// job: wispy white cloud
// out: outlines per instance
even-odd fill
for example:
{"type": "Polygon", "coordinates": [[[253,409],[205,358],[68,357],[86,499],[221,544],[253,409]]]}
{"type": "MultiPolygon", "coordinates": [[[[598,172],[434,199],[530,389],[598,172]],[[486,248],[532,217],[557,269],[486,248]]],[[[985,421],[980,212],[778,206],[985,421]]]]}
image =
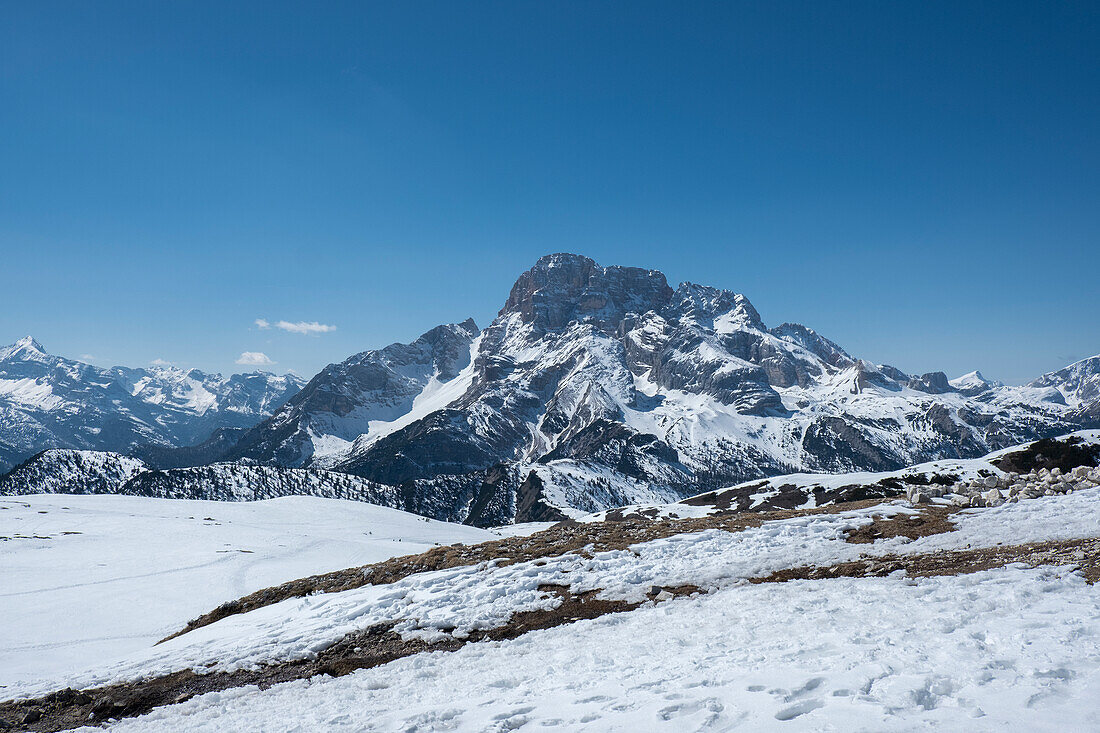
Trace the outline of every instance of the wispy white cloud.
{"type": "Polygon", "coordinates": [[[268,330],[272,328],[276,328],[287,332],[305,335],[317,335],[334,331],[338,328],[334,325],[325,324],[315,321],[309,322],[305,321],[293,322],[282,320],[273,323],[263,318],[257,318],[254,322],[255,327],[260,330],[268,330]]]}
{"type": "Polygon", "coordinates": [[[317,335],[323,333],[327,333],[336,330],[336,326],[332,325],[322,324],[318,322],[290,322],[282,320],[275,324],[276,327],[285,331],[307,335],[317,335]]]}
{"type": "Polygon", "coordinates": [[[276,362],[272,360],[265,354],[261,352],[246,352],[241,353],[240,357],[236,360],[236,364],[240,365],[257,366],[263,366],[274,365],[276,362]]]}
{"type": "Polygon", "coordinates": [[[96,357],[90,354],[79,354],[78,359],[83,362],[90,363],[95,362],[96,357]]]}
{"type": "Polygon", "coordinates": [[[151,360],[150,365],[155,366],[175,366],[172,362],[159,358],[151,360]]]}

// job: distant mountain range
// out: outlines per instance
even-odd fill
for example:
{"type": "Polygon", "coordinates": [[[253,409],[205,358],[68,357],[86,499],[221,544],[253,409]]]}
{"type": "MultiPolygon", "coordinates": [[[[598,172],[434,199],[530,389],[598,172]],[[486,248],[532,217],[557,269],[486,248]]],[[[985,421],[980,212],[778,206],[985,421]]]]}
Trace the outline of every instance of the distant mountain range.
{"type": "Polygon", "coordinates": [[[147,368],[114,367],[105,369],[50,354],[35,340],[28,336],[7,347],[0,347],[0,470],[4,470],[39,451],[50,448],[105,450],[126,453],[149,446],[167,448],[190,445],[208,439],[216,429],[252,427],[300,389],[304,381],[292,375],[280,376],[259,372],[225,377],[167,366],[147,368]]]}
{"type": "MultiPolygon", "coordinates": [[[[915,375],[853,357],[832,341],[797,323],[768,328],[745,295],[686,282],[673,289],[659,271],[600,265],[580,255],[556,254],[541,259],[517,280],[497,318],[482,331],[472,321],[436,327],[412,342],[361,353],[324,369],[305,385],[268,375],[210,377],[194,372],[115,369],[72,378],[73,389],[59,390],[57,376],[11,377],[13,366],[41,348],[24,341],[0,353],[0,414],[8,415],[13,394],[35,409],[38,422],[85,397],[75,386],[100,382],[129,401],[98,400],[96,421],[117,420],[110,441],[91,431],[99,422],[77,421],[64,442],[49,443],[57,432],[0,429],[0,441],[27,453],[34,447],[90,447],[132,453],[143,443],[180,446],[205,439],[215,427],[249,429],[222,432],[184,461],[169,450],[149,462],[160,467],[215,462],[335,471],[399,489],[396,505],[439,518],[482,524],[563,516],[629,504],[665,502],[759,477],[797,472],[887,471],[933,459],[973,457],[1034,439],[1100,425],[1100,355],[1016,387],[991,382],[976,371],[952,381],[940,372],[915,375]],[[246,382],[253,391],[232,392],[222,386],[246,382]]],[[[46,375],[74,368],[51,366],[46,375]]]]}

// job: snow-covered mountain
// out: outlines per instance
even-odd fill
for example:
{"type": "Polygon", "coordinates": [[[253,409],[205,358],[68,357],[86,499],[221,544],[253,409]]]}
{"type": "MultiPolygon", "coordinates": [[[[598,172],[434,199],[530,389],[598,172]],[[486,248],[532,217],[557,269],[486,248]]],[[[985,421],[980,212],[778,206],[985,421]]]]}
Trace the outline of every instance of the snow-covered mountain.
{"type": "Polygon", "coordinates": [[[1044,375],[1029,383],[1029,387],[1042,389],[1047,388],[1054,388],[1064,397],[1066,404],[1076,408],[1086,408],[1100,401],[1100,354],[1077,362],[1057,371],[1044,375]]]}
{"type": "Polygon", "coordinates": [[[166,366],[136,369],[122,367],[102,368],[50,354],[32,337],[26,337],[9,346],[0,348],[0,472],[43,449],[62,448],[126,451],[141,445],[186,446],[207,438],[215,429],[250,427],[269,414],[300,389],[304,381],[293,375],[279,376],[261,372],[224,376],[166,366]]]}
{"type": "MultiPolygon", "coordinates": [[[[986,379],[978,371],[950,381],[942,371],[916,375],[858,358],[806,326],[788,323],[769,328],[744,294],[685,282],[673,289],[659,271],[602,265],[581,255],[557,254],[542,258],[517,280],[497,318],[481,332],[472,320],[436,327],[412,342],[361,353],[324,369],[276,410],[275,406],[298,386],[263,374],[225,379],[176,370],[103,370],[43,355],[39,346],[25,340],[5,351],[4,389],[37,408],[41,420],[69,414],[57,400],[66,374],[96,411],[70,410],[80,440],[54,441],[66,447],[101,447],[105,430],[118,451],[141,443],[184,444],[183,431],[195,442],[226,423],[249,428],[240,432],[225,430],[183,455],[174,450],[128,450],[160,469],[235,461],[274,468],[314,468],[353,474],[396,492],[389,505],[441,519],[491,525],[512,521],[544,521],[631,504],[659,504],[762,477],[802,472],[889,471],[932,460],[970,458],[1035,439],[1100,425],[1099,356],[1015,388],[986,379]],[[20,378],[7,363],[38,370],[35,379],[20,378]],[[210,415],[202,433],[193,426],[210,415]]],[[[35,422],[11,423],[35,440],[35,422]]],[[[177,489],[181,495],[211,497],[211,491],[177,489]]]]}
{"type": "Polygon", "coordinates": [[[479,332],[471,318],[462,324],[437,326],[409,344],[394,344],[382,349],[363,352],[324,369],[274,415],[240,441],[232,455],[239,458],[253,458],[290,466],[295,466],[347,451],[358,437],[368,435],[372,438],[411,422],[413,416],[424,415],[460,396],[457,379],[469,367],[472,356],[471,344],[479,332]]]}
{"type": "Polygon", "coordinates": [[[1096,398],[1081,371],[1054,373],[1023,387],[1007,387],[974,373],[952,382],[940,371],[916,376],[860,359],[811,329],[795,323],[769,328],[745,295],[687,282],[673,290],[661,272],[629,267],[603,267],[583,256],[557,253],[543,258],[518,279],[497,318],[480,334],[472,322],[435,328],[413,343],[360,354],[317,375],[299,395],[244,435],[235,455],[274,465],[321,465],[393,485],[411,485],[453,506],[446,518],[462,519],[488,507],[502,520],[555,506],[590,511],[626,503],[669,500],[758,477],[795,472],[887,471],[928,460],[979,456],[996,449],[1094,424],[1086,409],[1096,398]]]}

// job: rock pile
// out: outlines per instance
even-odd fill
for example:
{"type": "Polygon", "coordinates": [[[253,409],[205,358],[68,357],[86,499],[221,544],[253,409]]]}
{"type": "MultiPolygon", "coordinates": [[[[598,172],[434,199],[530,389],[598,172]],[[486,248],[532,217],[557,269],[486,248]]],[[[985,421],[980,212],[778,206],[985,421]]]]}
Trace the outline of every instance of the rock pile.
{"type": "Polygon", "coordinates": [[[1063,473],[1058,467],[1049,470],[1044,468],[1024,474],[1014,472],[982,476],[966,482],[958,482],[951,486],[909,486],[905,497],[912,503],[928,503],[935,498],[942,498],[958,506],[983,507],[994,507],[1006,503],[1100,486],[1100,467],[1079,466],[1063,473]]]}

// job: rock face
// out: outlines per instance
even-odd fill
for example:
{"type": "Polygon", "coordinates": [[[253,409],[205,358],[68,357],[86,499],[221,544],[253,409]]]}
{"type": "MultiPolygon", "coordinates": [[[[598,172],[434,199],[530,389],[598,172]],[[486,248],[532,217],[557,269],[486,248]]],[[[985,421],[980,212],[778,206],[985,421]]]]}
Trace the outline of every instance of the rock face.
{"type": "Polygon", "coordinates": [[[409,344],[394,344],[382,349],[360,353],[341,363],[327,366],[274,414],[246,434],[226,457],[233,459],[243,458],[286,466],[300,466],[331,453],[347,449],[356,438],[395,429],[397,423],[414,411],[417,398],[428,400],[440,385],[452,382],[471,362],[471,344],[478,334],[477,325],[471,319],[459,324],[437,326],[409,344]]]}
{"type": "Polygon", "coordinates": [[[836,344],[799,323],[768,328],[745,295],[686,282],[672,289],[661,272],[629,267],[603,267],[582,255],[554,254],[543,258],[518,278],[497,318],[479,334],[472,323],[441,327],[413,342],[359,355],[323,371],[298,396],[244,437],[237,455],[267,464],[324,466],[399,487],[408,495],[430,494],[436,517],[494,523],[523,516],[555,516],[555,512],[597,511],[617,504],[671,500],[761,476],[799,471],[891,470],[930,459],[972,456],[1083,426],[1082,411],[1052,386],[1005,387],[971,374],[957,387],[940,371],[917,376],[854,358],[836,344]]]}
{"type": "Polygon", "coordinates": [[[302,386],[298,377],[258,373],[227,376],[169,367],[134,369],[118,367],[106,369],[48,354],[38,342],[28,337],[0,350],[0,472],[44,449],[61,448],[127,451],[146,444],[165,447],[187,446],[205,439],[218,429],[249,427],[271,413],[302,386]]]}

